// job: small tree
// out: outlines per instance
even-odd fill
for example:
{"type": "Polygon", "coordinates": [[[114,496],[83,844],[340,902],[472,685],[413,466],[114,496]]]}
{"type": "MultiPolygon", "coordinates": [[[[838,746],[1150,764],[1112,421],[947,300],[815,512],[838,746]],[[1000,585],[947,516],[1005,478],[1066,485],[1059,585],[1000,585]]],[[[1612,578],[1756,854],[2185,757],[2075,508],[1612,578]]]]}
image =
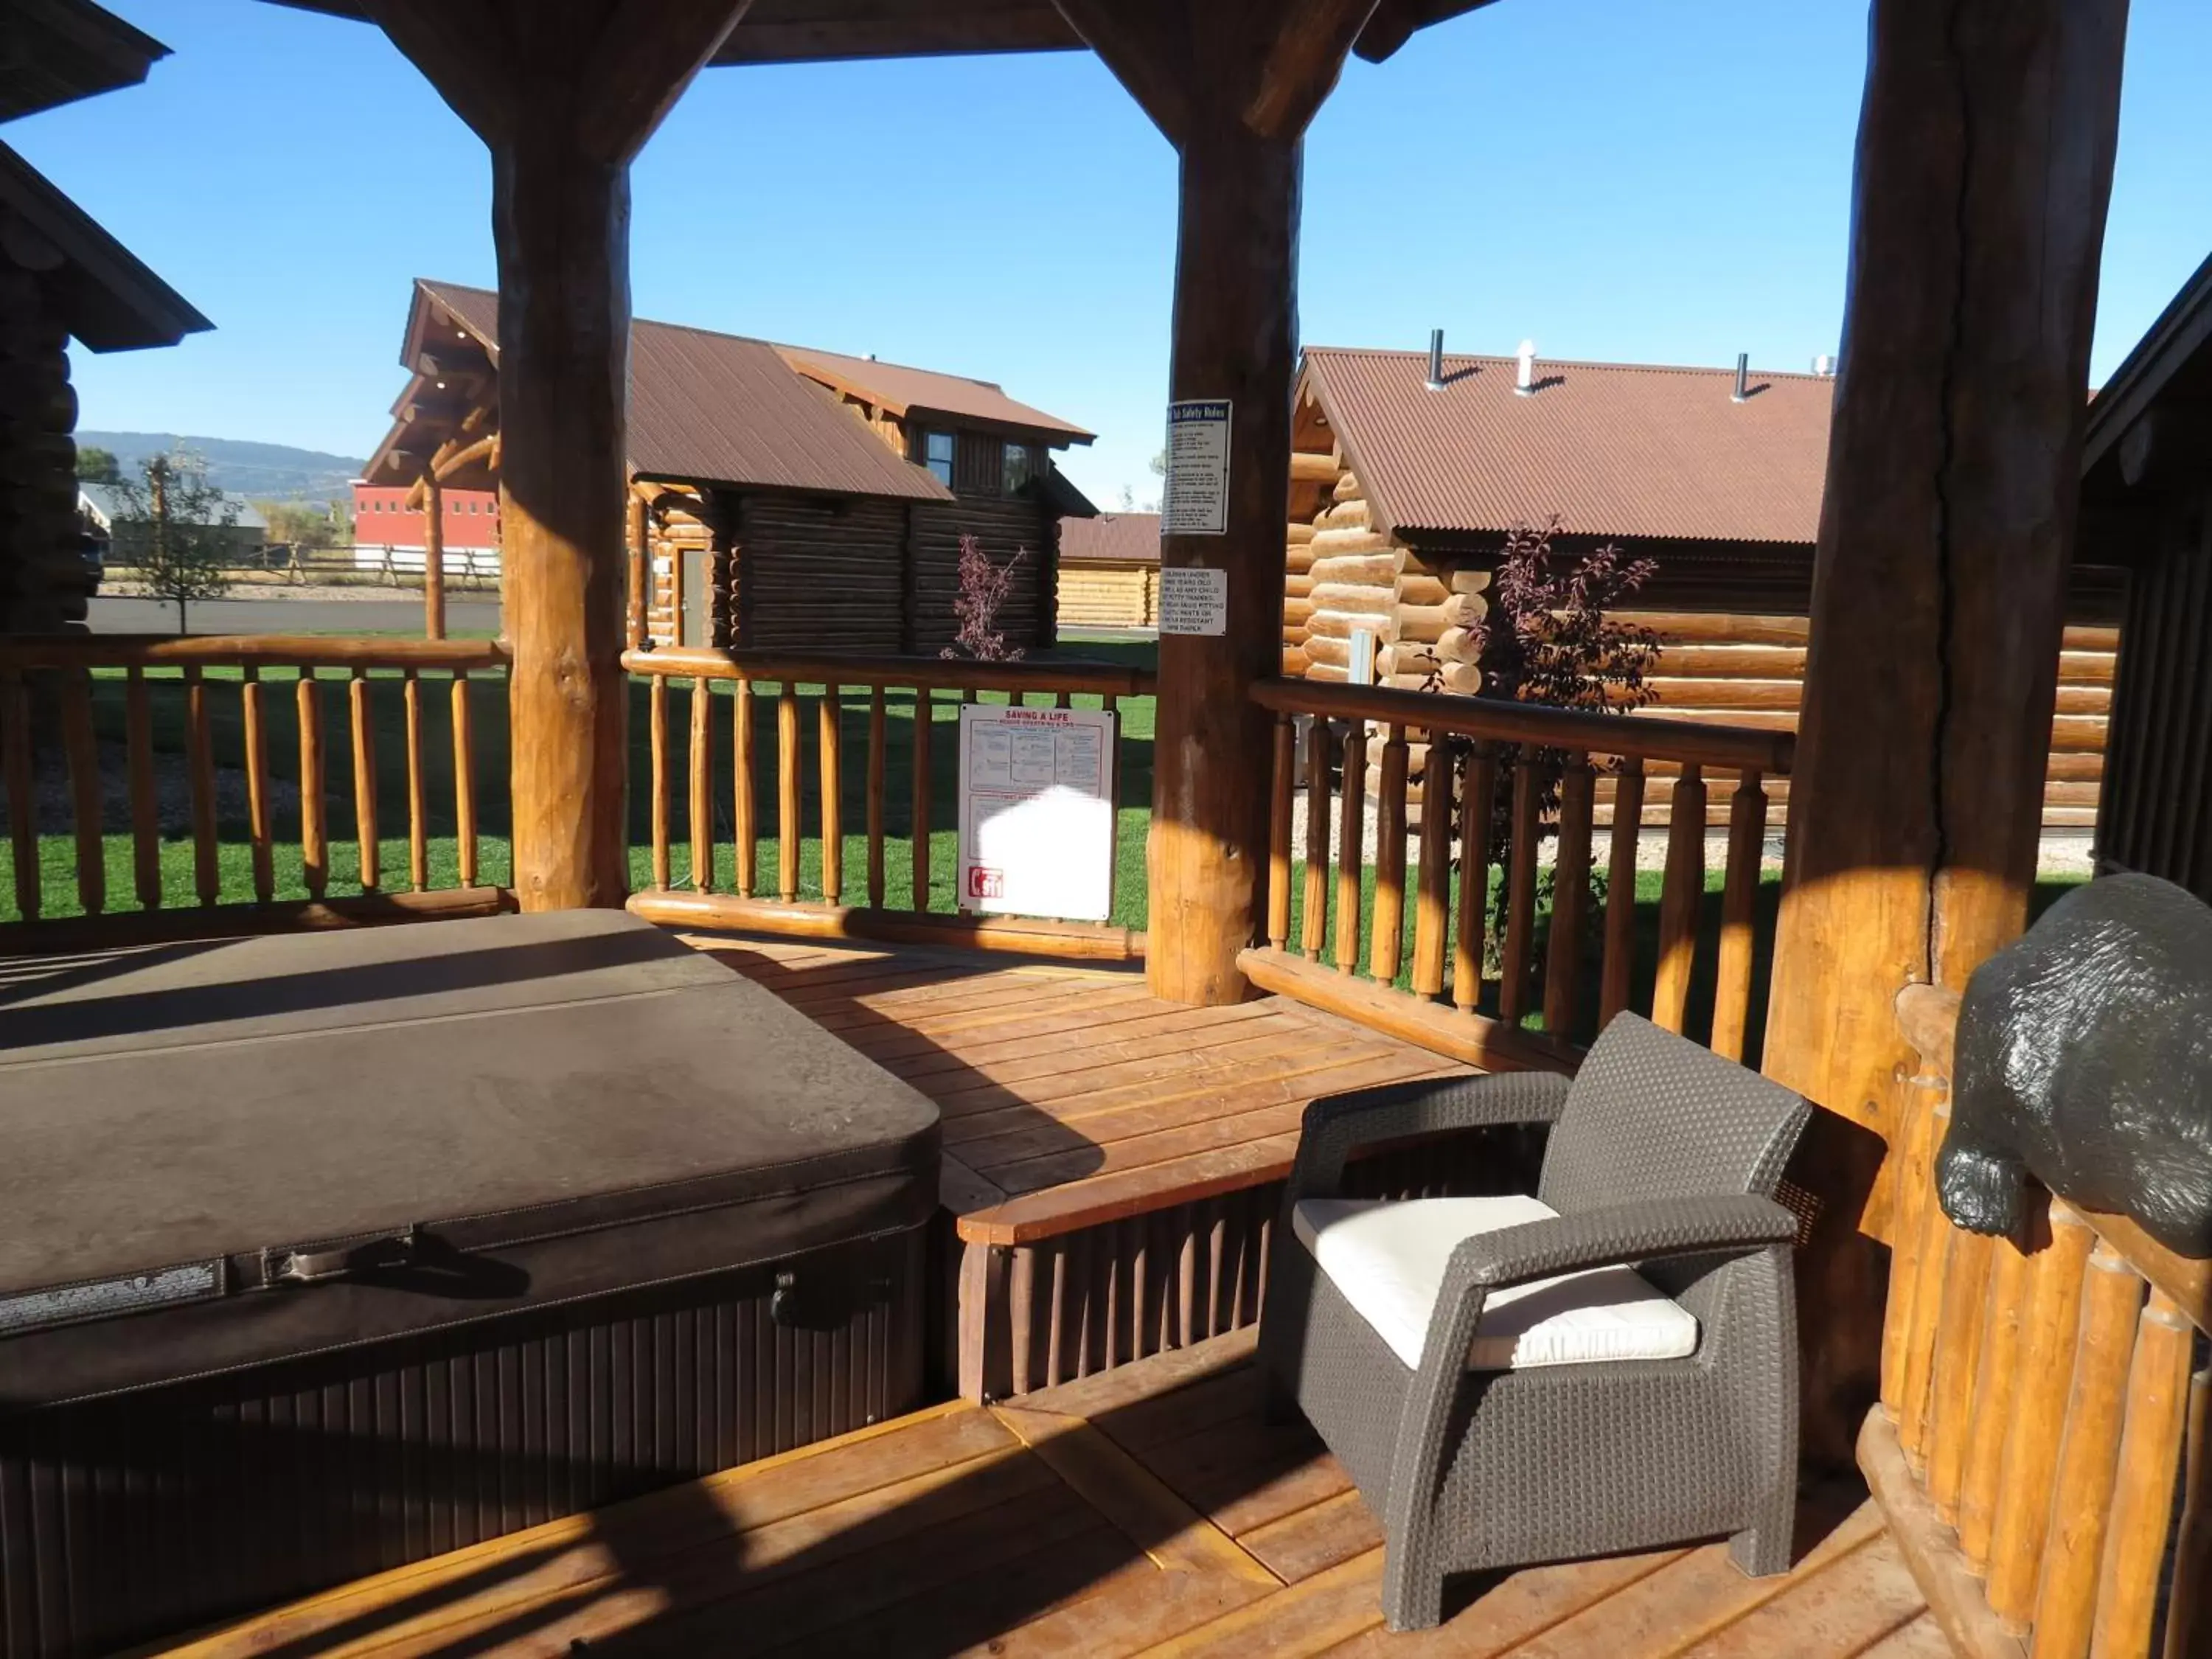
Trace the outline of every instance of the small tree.
{"type": "Polygon", "coordinates": [[[77,450],[77,476],[81,483],[115,484],[122,481],[118,459],[112,451],[95,446],[87,446],[77,450]]]}
{"type": "MultiPolygon", "coordinates": [[[[1523,524],[1510,531],[1491,586],[1491,611],[1476,629],[1480,659],[1486,668],[1483,695],[1554,706],[1620,714],[1650,702],[1655,695],[1644,683],[1659,649],[1651,630],[1619,621],[1609,613],[1647,581],[1658,568],[1651,558],[1630,559],[1611,543],[1593,551],[1564,571],[1554,568],[1552,543],[1562,522],[1556,514],[1540,529],[1523,524]]],[[[1500,750],[1500,779],[1510,781],[1515,767],[1532,767],[1540,808],[1540,839],[1556,836],[1557,808],[1568,756],[1559,750],[1509,745],[1500,750]]],[[[1490,831],[1492,860],[1509,868],[1513,850],[1510,783],[1498,788],[1490,831]]],[[[1508,896],[1503,883],[1492,901],[1492,937],[1502,936],[1508,896]]],[[[1431,671],[1429,689],[1441,689],[1441,671],[1431,671]]]]}
{"type": "Polygon", "coordinates": [[[118,532],[127,526],[141,580],[151,595],[177,605],[179,634],[188,632],[189,604],[221,597],[231,585],[225,568],[230,531],[236,523],[237,509],[208,479],[204,461],[181,448],[173,454],[151,456],[142,464],[143,481],[125,479],[118,483],[122,501],[116,517],[118,532]]]}
{"type": "Polygon", "coordinates": [[[998,615],[1012,592],[1014,569],[1028,554],[1025,548],[1018,549],[1004,566],[994,566],[975,535],[962,534],[957,569],[959,592],[954,601],[954,612],[959,626],[954,643],[942,650],[944,658],[964,658],[982,661],[1011,661],[1022,658],[1022,648],[1009,646],[996,627],[998,615]]]}

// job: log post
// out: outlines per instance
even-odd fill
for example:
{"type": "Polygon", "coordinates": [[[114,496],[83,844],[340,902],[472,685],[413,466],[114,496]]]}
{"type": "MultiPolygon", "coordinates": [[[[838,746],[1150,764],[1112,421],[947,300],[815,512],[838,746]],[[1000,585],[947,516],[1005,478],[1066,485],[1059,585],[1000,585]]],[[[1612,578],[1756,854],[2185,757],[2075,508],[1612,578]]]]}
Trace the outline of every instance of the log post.
{"type": "Polygon", "coordinates": [[[501,538],[505,626],[509,641],[514,886],[524,910],[620,906],[627,889],[624,520],[629,327],[629,164],[671,105],[734,27],[748,0],[545,0],[523,12],[491,0],[365,0],[365,9],[492,151],[493,221],[500,275],[501,538]]]}
{"type": "Polygon", "coordinates": [[[442,641],[447,635],[447,611],[444,574],[442,485],[434,468],[426,467],[422,477],[423,529],[425,638],[442,641]]]}
{"type": "Polygon", "coordinates": [[[2116,131],[2126,0],[1875,0],[1856,163],[1850,290],[1815,571],[1807,678],[1791,794],[1785,883],[1764,1053],[1766,1071],[1827,1109],[1801,1149],[1799,1178],[1816,1190],[1824,1214],[1800,1260],[1799,1304],[1821,1315],[1807,1322],[1805,1449],[1817,1462],[1841,1462],[1877,1385],[1884,1267],[1866,1235],[1883,1231],[1872,1197],[1912,1057],[1891,1012],[1906,984],[1961,988],[1973,967],[2020,931],[2034,872],[2077,489],[2091,329],[2116,131]]]}
{"type": "Polygon", "coordinates": [[[1060,8],[1179,152],[1181,193],[1170,398],[1226,401],[1231,408],[1224,533],[1163,537],[1163,570],[1202,566],[1226,571],[1227,623],[1218,636],[1163,632],[1160,645],[1152,821],[1148,842],[1148,981],[1156,997],[1201,1006],[1237,1002],[1248,993],[1237,956],[1256,939],[1265,910],[1271,718],[1249,698],[1251,684],[1280,671],[1283,529],[1287,515],[1296,333],[1296,258],[1304,134],[1376,0],[1055,0],[1060,8]]]}

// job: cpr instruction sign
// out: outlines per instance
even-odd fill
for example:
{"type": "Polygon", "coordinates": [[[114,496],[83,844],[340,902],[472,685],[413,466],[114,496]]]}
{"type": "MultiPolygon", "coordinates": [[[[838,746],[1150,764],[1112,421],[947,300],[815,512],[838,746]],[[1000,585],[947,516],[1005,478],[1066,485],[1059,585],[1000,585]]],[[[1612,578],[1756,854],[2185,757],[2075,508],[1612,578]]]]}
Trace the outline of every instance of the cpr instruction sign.
{"type": "Polygon", "coordinates": [[[1179,400],[1168,405],[1166,465],[1160,528],[1164,535],[1225,535],[1232,404],[1224,400],[1179,400]]]}
{"type": "Polygon", "coordinates": [[[1164,567],[1160,573],[1158,629],[1164,635],[1221,635],[1226,634],[1227,572],[1220,568],[1200,567],[1164,567]]]}
{"type": "Polygon", "coordinates": [[[1115,847],[1114,756],[1117,716],[1109,711],[1043,709],[970,704],[961,708],[958,897],[962,910],[1103,921],[1109,915],[1115,847]]]}

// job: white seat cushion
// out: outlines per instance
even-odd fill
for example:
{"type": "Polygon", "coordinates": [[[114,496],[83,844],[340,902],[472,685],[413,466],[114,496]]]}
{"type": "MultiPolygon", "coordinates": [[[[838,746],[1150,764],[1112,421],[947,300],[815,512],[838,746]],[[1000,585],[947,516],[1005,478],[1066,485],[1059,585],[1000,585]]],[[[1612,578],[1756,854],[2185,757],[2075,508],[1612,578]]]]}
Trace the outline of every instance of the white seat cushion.
{"type": "MultiPolygon", "coordinates": [[[[1531,1196],[1507,1195],[1391,1201],[1331,1199],[1302,1200],[1294,1207],[1293,1231],[1339,1291],[1409,1368],[1418,1369],[1432,1310],[1453,1249],[1469,1237],[1556,1216],[1557,1212],[1531,1196]]],[[[1628,1266],[1608,1266],[1536,1280],[1492,1293],[1486,1303],[1468,1359],[1471,1370],[1514,1370],[1597,1361],[1680,1358],[1696,1351],[1698,1321],[1628,1266]]]]}

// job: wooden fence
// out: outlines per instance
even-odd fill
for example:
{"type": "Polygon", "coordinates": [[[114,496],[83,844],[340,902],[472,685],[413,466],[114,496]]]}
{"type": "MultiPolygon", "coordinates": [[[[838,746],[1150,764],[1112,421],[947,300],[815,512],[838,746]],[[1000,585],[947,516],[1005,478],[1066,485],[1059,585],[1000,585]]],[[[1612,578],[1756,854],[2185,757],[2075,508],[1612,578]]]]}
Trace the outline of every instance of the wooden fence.
{"type": "Polygon", "coordinates": [[[1790,734],[1551,709],[1518,702],[1279,679],[1256,686],[1254,697],[1276,715],[1267,944],[1243,953],[1243,966],[1255,982],[1481,1066],[1571,1065],[1577,1042],[1625,1006],[1703,1038],[1731,1059],[1747,1055],[1755,1034],[1754,982],[1767,778],[1787,775],[1795,740],[1790,734]],[[1667,764],[1672,821],[1651,956],[1640,959],[1637,909],[1638,823],[1649,769],[1667,764]],[[1544,819],[1536,767],[1516,763],[1525,747],[1562,755],[1549,922],[1540,917],[1540,834],[1544,819]],[[1714,928],[1706,927],[1708,770],[1729,776],[1724,884],[1714,928]],[[1608,837],[1603,916],[1591,914],[1595,809],[1601,775],[1626,805],[1608,837]],[[1367,779],[1375,731],[1381,734],[1372,904],[1364,901],[1367,779]],[[1503,929],[1492,926],[1493,824],[1510,825],[1503,929]],[[1419,826],[1410,957],[1406,945],[1409,825],[1419,826]],[[1413,799],[1407,760],[1417,733],[1431,758],[1413,799]],[[1304,796],[1304,868],[1293,896],[1294,818],[1304,796]],[[1711,1006],[1693,1022],[1692,987],[1703,981],[1711,1006]]]}
{"type": "MultiPolygon", "coordinates": [[[[1075,696],[1099,697],[1105,707],[1152,692],[1151,674],[1113,666],[790,654],[668,647],[626,653],[624,666],[649,681],[653,870],[651,886],[630,899],[633,912],[661,923],[743,928],[816,938],[874,938],[1127,961],[1141,953],[1142,935],[1110,925],[932,911],[935,719],[943,693],[969,702],[988,692],[1019,701],[1042,696],[1066,708],[1075,696]],[[800,687],[817,685],[813,751],[820,899],[800,899],[806,739],[801,717],[800,687]],[[862,868],[846,871],[848,772],[846,698],[866,694],[866,737],[860,745],[862,868]],[[904,849],[896,852],[889,822],[893,743],[890,694],[911,697],[903,758],[911,778],[904,849]],[[757,781],[757,753],[773,742],[775,784],[772,865],[757,853],[769,817],[757,781]],[[726,719],[730,834],[717,831],[718,726],[726,719]],[[911,898],[903,910],[886,905],[887,878],[892,857],[904,857],[911,898]],[[689,683],[688,741],[671,730],[672,685],[689,683]],[[678,823],[688,829],[689,876],[681,887],[672,880],[678,823]],[[774,737],[763,738],[762,702],[774,702],[774,737]]],[[[1117,775],[1131,738],[1123,732],[1115,761],[1117,775]]]]}
{"type": "Polygon", "coordinates": [[[497,643],[286,636],[107,636],[16,639],[0,645],[0,760],[4,767],[17,925],[9,930],[9,949],[61,948],[78,933],[110,945],[137,937],[179,937],[498,910],[511,896],[480,881],[471,675],[504,669],[507,653],[497,643]],[[66,769],[75,902],[82,919],[41,921],[47,906],[33,770],[35,723],[57,723],[66,769]],[[182,726],[194,903],[173,908],[165,890],[155,734],[157,720],[182,726]],[[441,680],[448,700],[457,879],[438,891],[432,880],[423,709],[441,680]],[[406,829],[404,850],[388,858],[380,834],[374,702],[396,694],[401,702],[405,750],[406,829]],[[242,773],[252,901],[223,902],[218,772],[242,773]],[[296,842],[305,899],[276,898],[275,797],[280,779],[297,787],[296,842]],[[349,771],[351,855],[343,855],[331,808],[331,691],[339,690],[347,736],[340,762],[349,771]],[[131,915],[112,915],[123,896],[109,892],[105,830],[111,796],[128,808],[131,915]],[[103,765],[95,706],[120,693],[120,766],[103,765]],[[297,755],[273,763],[270,734],[278,696],[291,701],[297,755]],[[235,757],[217,756],[218,704],[234,699],[239,738],[235,757]],[[330,896],[334,877],[360,893],[330,896]]]}
{"type": "Polygon", "coordinates": [[[1861,1437],[1861,1462],[1954,1645],[1979,1659],[2196,1659],[2212,1651],[2212,1371],[2197,1358],[2212,1322],[2212,1264],[2175,1256],[2125,1218],[2086,1212],[2036,1190],[2021,1237],[1993,1239],[1953,1228],[1937,1200],[1931,1170],[1949,1119],[1955,994],[1917,986],[1899,1000],[1900,1024],[1923,1058],[1893,1150],[1897,1190],[1881,1398],[1861,1437]]]}

